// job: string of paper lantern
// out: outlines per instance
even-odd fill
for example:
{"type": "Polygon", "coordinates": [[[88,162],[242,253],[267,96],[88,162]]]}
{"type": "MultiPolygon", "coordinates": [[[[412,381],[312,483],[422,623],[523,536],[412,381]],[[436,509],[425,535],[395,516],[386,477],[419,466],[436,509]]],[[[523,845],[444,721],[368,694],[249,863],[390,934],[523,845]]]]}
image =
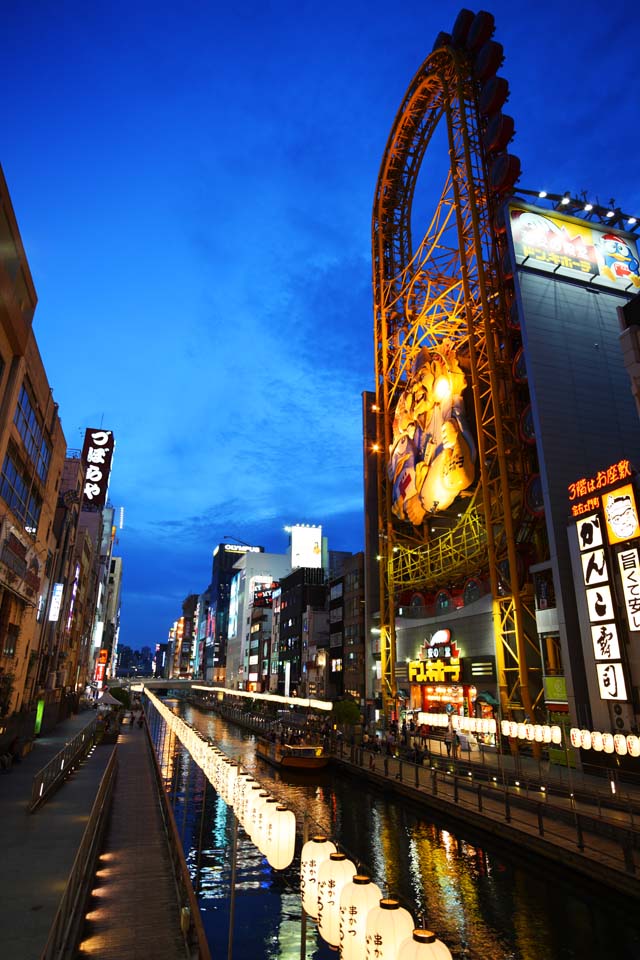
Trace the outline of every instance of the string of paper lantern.
{"type": "MultiPolygon", "coordinates": [[[[380,888],[323,834],[316,834],[303,844],[300,857],[300,887],[303,911],[313,920],[317,921],[319,935],[333,947],[339,949],[341,960],[417,960],[451,960],[451,955],[446,946],[430,931],[415,927],[411,914],[393,897],[383,897],[380,888]]],[[[147,690],[146,694],[171,731],[182,744],[227,805],[233,808],[236,818],[274,870],[283,870],[292,864],[295,854],[297,823],[295,813],[280,803],[249,773],[147,690]]]]}

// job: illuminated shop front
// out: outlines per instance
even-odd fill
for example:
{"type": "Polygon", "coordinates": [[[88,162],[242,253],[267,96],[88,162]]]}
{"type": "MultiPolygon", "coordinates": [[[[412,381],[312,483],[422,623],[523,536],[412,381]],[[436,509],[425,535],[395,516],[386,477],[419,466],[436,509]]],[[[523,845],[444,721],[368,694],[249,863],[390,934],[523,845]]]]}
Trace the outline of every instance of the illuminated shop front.
{"type": "Polygon", "coordinates": [[[497,683],[490,617],[476,611],[474,615],[456,620],[455,633],[453,627],[440,627],[430,632],[425,626],[403,630],[400,634],[405,652],[404,663],[398,662],[399,684],[407,696],[402,705],[404,714],[422,723],[429,723],[427,717],[444,714],[488,720],[497,718],[497,683]]]}

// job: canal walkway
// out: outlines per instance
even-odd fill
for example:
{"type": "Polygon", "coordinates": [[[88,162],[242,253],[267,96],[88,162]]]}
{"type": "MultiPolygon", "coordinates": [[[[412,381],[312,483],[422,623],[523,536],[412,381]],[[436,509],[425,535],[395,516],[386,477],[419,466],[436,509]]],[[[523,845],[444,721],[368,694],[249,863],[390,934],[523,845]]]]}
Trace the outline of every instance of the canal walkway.
{"type": "Polygon", "coordinates": [[[195,900],[176,882],[176,852],[167,836],[154,769],[154,759],[146,729],[123,725],[116,745],[99,745],[69,775],[56,792],[32,813],[28,813],[34,776],[62,750],[64,746],[95,719],[92,711],[75,715],[60,723],[51,734],[35,741],[34,749],[0,779],[0,848],[2,852],[3,882],[0,900],[0,955],[3,960],[39,960],[48,955],[48,942],[103,778],[113,754],[117,751],[117,774],[111,802],[111,811],[77,956],[119,960],[173,960],[198,957],[209,959],[208,947],[199,943],[195,925],[200,922],[195,900]]]}

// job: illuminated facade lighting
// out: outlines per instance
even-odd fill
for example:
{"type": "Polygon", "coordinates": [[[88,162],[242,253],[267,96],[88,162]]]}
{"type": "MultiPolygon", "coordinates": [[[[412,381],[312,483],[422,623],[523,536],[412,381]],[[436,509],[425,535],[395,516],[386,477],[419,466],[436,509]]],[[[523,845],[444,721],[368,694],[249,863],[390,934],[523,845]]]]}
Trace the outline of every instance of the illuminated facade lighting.
{"type": "Polygon", "coordinates": [[[539,192],[538,195],[541,198],[546,198],[547,196],[547,192],[543,190],[539,192]]]}

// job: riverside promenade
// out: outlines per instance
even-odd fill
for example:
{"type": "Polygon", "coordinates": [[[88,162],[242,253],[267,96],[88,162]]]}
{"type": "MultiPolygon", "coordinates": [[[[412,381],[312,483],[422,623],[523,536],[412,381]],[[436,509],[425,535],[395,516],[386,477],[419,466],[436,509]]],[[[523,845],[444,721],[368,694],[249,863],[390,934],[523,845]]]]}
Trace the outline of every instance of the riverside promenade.
{"type": "Polygon", "coordinates": [[[125,960],[180,960],[197,957],[208,958],[208,947],[194,946],[192,904],[176,879],[176,864],[163,819],[154,763],[146,728],[140,729],[128,724],[122,727],[116,744],[97,745],[44,804],[29,813],[33,778],[71,740],[95,719],[92,710],[72,716],[58,725],[52,733],[37,740],[31,752],[0,777],[0,840],[2,855],[2,881],[0,887],[0,955],[3,960],[37,960],[55,955],[48,941],[102,781],[114,751],[118,765],[109,818],[84,916],[76,916],[81,931],[78,957],[125,960]]]}

